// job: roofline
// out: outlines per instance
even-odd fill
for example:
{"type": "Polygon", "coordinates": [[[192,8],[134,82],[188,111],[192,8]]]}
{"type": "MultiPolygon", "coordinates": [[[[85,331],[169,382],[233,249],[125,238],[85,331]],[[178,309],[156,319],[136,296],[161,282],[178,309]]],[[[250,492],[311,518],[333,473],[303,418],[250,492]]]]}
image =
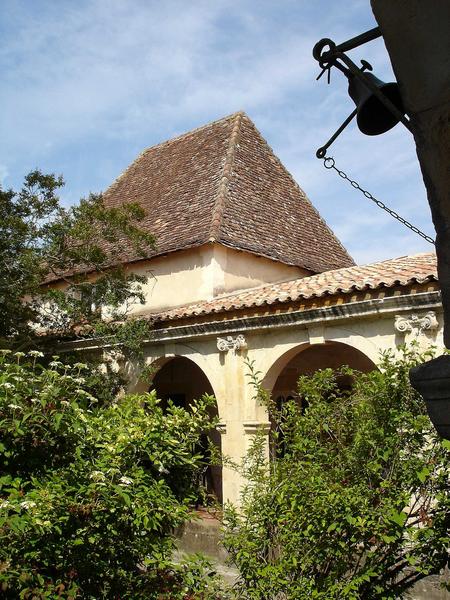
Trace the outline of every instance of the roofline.
{"type": "Polygon", "coordinates": [[[214,241],[219,240],[224,211],[228,195],[228,190],[233,170],[234,161],[240,133],[243,113],[238,113],[232,117],[233,125],[228,142],[228,147],[222,172],[222,176],[220,180],[212,213],[209,237],[209,241],[214,241]]]}
{"type": "MultiPolygon", "coordinates": [[[[298,264],[287,262],[269,255],[257,252],[244,247],[238,247],[213,238],[210,238],[204,241],[195,242],[180,248],[169,249],[152,255],[146,258],[139,258],[127,262],[114,264],[107,268],[112,269],[120,265],[124,267],[128,265],[135,265],[139,263],[143,263],[169,255],[197,248],[216,244],[226,248],[240,252],[246,252],[255,256],[288,266],[297,268],[309,271],[313,274],[319,274],[317,272],[302,266],[298,264]]],[[[81,274],[88,275],[96,271],[94,268],[67,276],[46,280],[43,285],[52,284],[57,283],[64,280],[81,274]]],[[[340,267],[344,269],[349,267],[340,267]]]]}
{"type": "Polygon", "coordinates": [[[418,293],[402,295],[379,299],[379,298],[304,310],[290,311],[267,315],[257,315],[220,321],[213,321],[152,330],[152,338],[146,343],[161,342],[189,336],[190,338],[199,337],[209,334],[213,335],[227,333],[276,329],[327,322],[333,322],[346,321],[350,318],[366,318],[409,311],[413,309],[431,309],[442,308],[440,291],[418,293]]]}
{"type": "Polygon", "coordinates": [[[326,271],[302,277],[289,278],[282,281],[261,284],[253,287],[234,291],[216,297],[209,301],[189,303],[158,312],[144,313],[139,315],[144,318],[154,319],[155,323],[166,323],[189,319],[193,319],[210,315],[222,315],[229,312],[256,309],[263,307],[279,307],[301,301],[306,301],[316,298],[344,296],[367,290],[373,291],[398,287],[405,289],[414,285],[423,285],[433,282],[439,284],[437,275],[431,272],[423,276],[411,274],[407,280],[397,278],[390,283],[380,282],[375,286],[365,281],[363,285],[353,284],[347,288],[339,287],[333,290],[325,290],[320,293],[300,294],[295,298],[289,295],[282,299],[278,297],[270,302],[266,301],[259,303],[254,302],[236,305],[226,308],[220,306],[216,309],[189,312],[190,307],[195,307],[204,303],[225,301],[231,298],[270,288],[274,288],[285,283],[291,283],[300,279],[307,282],[309,278],[319,276],[324,273],[331,273],[357,268],[361,268],[388,263],[406,258],[412,258],[429,255],[431,253],[424,252],[413,255],[407,255],[364,265],[359,265],[326,271]],[[185,309],[186,313],[170,316],[171,312],[180,311],[185,309]]]}
{"type": "MultiPolygon", "coordinates": [[[[137,161],[147,153],[156,149],[174,144],[181,140],[189,138],[217,124],[230,122],[232,127],[228,139],[228,147],[223,165],[221,169],[221,177],[213,198],[214,203],[209,231],[204,239],[158,252],[157,247],[155,252],[145,257],[139,257],[123,262],[112,263],[108,268],[132,265],[203,245],[210,243],[216,243],[235,250],[247,252],[256,256],[262,257],[277,263],[302,269],[314,274],[337,268],[346,268],[342,265],[337,267],[329,264],[327,260],[321,261],[316,265],[304,264],[273,256],[269,253],[255,250],[244,245],[236,245],[221,239],[221,232],[223,216],[228,196],[228,188],[233,172],[233,167],[243,120],[246,119],[260,139],[262,144],[281,170],[286,174],[292,184],[306,201],[310,207],[349,260],[354,265],[354,261],[342,243],[336,236],[289,171],[286,168],[249,116],[241,110],[215,120],[196,128],[146,148],[133,161],[111,184],[102,194],[105,199],[126,175],[137,161]]],[[[95,268],[82,269],[69,275],[52,276],[44,281],[43,285],[56,283],[75,275],[88,275],[96,272],[95,268]]]]}
{"type": "Polygon", "coordinates": [[[293,185],[300,193],[316,214],[318,218],[322,222],[329,233],[337,242],[341,249],[356,266],[356,264],[353,258],[340,240],[333,231],[324,218],[319,212],[318,210],[311,201],[305,191],[302,189],[297,181],[278,156],[252,120],[244,112],[243,114],[250,122],[261,139],[266,148],[276,161],[278,165],[285,173],[293,185]]]}
{"type": "MultiPolygon", "coordinates": [[[[156,345],[172,342],[194,340],[202,338],[211,338],[220,335],[263,331],[267,330],[306,327],[312,324],[323,323],[335,323],[346,321],[350,318],[371,318],[375,315],[380,317],[389,316],[415,309],[437,309],[442,311],[441,295],[440,291],[433,291],[372,299],[336,305],[305,310],[289,311],[267,315],[254,315],[246,317],[217,321],[217,320],[152,330],[152,337],[142,342],[146,345],[156,345]]],[[[104,339],[86,338],[85,339],[68,341],[61,348],[61,352],[68,352],[76,350],[83,351],[116,346],[104,339]]]]}
{"type": "Polygon", "coordinates": [[[243,111],[238,111],[226,116],[212,121],[174,137],[164,140],[156,144],[149,146],[139,153],[135,159],[127,166],[123,172],[119,174],[103,193],[104,196],[107,192],[117,184],[133,165],[138,160],[149,151],[166,146],[178,141],[194,135],[208,127],[218,124],[227,120],[234,119],[239,116],[241,117],[247,114],[243,111]]]}

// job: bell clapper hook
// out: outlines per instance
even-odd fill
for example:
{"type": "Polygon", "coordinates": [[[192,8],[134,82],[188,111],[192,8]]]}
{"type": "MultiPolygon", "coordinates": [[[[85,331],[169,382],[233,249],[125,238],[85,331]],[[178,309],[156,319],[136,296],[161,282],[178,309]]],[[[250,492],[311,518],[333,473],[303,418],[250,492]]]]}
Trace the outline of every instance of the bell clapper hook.
{"type": "Polygon", "coordinates": [[[341,125],[326,143],[316,151],[316,157],[320,159],[325,158],[327,150],[335,140],[342,132],[354,118],[357,114],[357,109],[355,109],[345,120],[341,125]]]}

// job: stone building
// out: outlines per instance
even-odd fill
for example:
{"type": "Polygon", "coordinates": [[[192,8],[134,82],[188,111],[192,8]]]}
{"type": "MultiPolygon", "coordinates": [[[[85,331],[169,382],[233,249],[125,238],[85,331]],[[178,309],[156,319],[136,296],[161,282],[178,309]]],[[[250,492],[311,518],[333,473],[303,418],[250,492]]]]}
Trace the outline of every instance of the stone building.
{"type": "MultiPolygon", "coordinates": [[[[295,395],[297,376],[325,367],[337,367],[346,364],[363,371],[374,369],[382,351],[414,338],[422,344],[442,346],[442,313],[434,253],[403,257],[358,267],[245,114],[237,113],[144,151],[105,193],[105,203],[111,207],[127,201],[139,201],[146,211],[145,224],[156,237],[157,247],[147,260],[138,259],[124,247],[122,259],[127,269],[150,276],[145,287],[146,304],[133,307],[133,314],[149,316],[154,323],[154,332],[145,345],[146,361],[156,367],[153,381],[142,381],[132,365],[131,392],[155,388],[161,398],[170,398],[183,406],[206,392],[215,395],[220,424],[212,438],[225,454],[236,460],[244,454],[257,430],[269,431],[270,425],[265,409],[254,400],[254,391],[249,382],[247,361],[252,361],[266,388],[277,398],[295,395]]],[[[238,501],[241,482],[235,470],[214,468],[209,475],[209,487],[219,500],[238,501]]]]}

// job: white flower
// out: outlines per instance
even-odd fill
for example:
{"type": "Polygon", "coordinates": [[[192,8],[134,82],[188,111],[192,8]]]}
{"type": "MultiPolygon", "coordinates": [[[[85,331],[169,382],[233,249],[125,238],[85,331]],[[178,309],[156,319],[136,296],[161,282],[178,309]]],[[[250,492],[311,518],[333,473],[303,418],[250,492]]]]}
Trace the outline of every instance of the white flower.
{"type": "Polygon", "coordinates": [[[14,355],[15,356],[19,358],[22,357],[26,356],[27,355],[23,352],[22,352],[18,351],[20,352],[15,352],[14,355]]]}
{"type": "Polygon", "coordinates": [[[4,356],[11,353],[12,351],[9,349],[1,349],[0,351],[0,355],[3,355],[4,356]]]}
{"type": "Polygon", "coordinates": [[[20,410],[21,408],[21,406],[11,403],[12,404],[8,404],[8,407],[12,409],[13,410],[20,410]]]}
{"type": "Polygon", "coordinates": [[[66,400],[61,400],[60,404],[63,406],[70,406],[70,402],[66,400]]]}
{"type": "Polygon", "coordinates": [[[76,368],[80,370],[83,369],[87,369],[88,367],[88,365],[84,363],[75,363],[74,366],[74,368],[76,368]]]}
{"type": "Polygon", "coordinates": [[[11,503],[7,500],[6,500],[0,503],[0,509],[7,508],[10,504],[11,503]]]}
{"type": "Polygon", "coordinates": [[[39,400],[36,398],[31,398],[30,401],[31,403],[36,404],[34,403],[39,403],[39,400]]]}
{"type": "Polygon", "coordinates": [[[83,384],[87,381],[85,379],[81,377],[76,377],[78,378],[73,378],[73,381],[78,384],[83,384]]]}
{"type": "Polygon", "coordinates": [[[28,353],[28,355],[34,357],[44,357],[44,354],[42,352],[35,350],[33,350],[28,353]]]}
{"type": "Polygon", "coordinates": [[[163,465],[159,465],[158,467],[158,471],[159,473],[168,474],[169,472],[163,465]]]}
{"type": "Polygon", "coordinates": [[[119,479],[119,483],[121,483],[125,485],[129,485],[133,483],[133,480],[130,478],[123,476],[119,479]]]}
{"type": "Polygon", "coordinates": [[[88,399],[92,402],[97,402],[97,399],[88,392],[82,389],[78,388],[74,390],[76,391],[75,392],[80,395],[83,396],[88,399]]]}
{"type": "Polygon", "coordinates": [[[3,388],[8,389],[13,389],[14,387],[14,385],[8,382],[3,382],[0,384],[3,388]]]}
{"type": "Polygon", "coordinates": [[[103,481],[105,480],[105,476],[103,472],[99,471],[93,471],[90,475],[90,479],[91,479],[95,481],[103,481]]]}
{"type": "Polygon", "coordinates": [[[58,359],[57,355],[56,358],[54,355],[52,362],[51,360],[47,365],[53,369],[55,369],[58,367],[62,367],[64,366],[62,362],[60,360],[56,360],[58,359]]]}
{"type": "Polygon", "coordinates": [[[36,503],[33,501],[24,501],[20,503],[20,505],[23,509],[28,510],[28,509],[36,506],[36,503]]]}

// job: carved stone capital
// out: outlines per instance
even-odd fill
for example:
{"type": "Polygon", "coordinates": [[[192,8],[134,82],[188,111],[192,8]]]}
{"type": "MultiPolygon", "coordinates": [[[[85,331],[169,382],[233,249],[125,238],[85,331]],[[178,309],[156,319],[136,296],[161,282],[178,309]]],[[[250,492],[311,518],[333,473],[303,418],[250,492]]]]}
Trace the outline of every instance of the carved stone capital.
{"type": "Polygon", "coordinates": [[[234,350],[234,352],[238,352],[238,351],[247,347],[247,344],[244,336],[241,334],[235,337],[231,336],[227,336],[226,338],[222,338],[218,337],[217,340],[217,347],[220,352],[227,352],[230,350],[234,350]]]}
{"type": "Polygon", "coordinates": [[[411,333],[416,336],[420,335],[425,331],[433,331],[439,328],[439,324],[434,311],[429,311],[426,313],[421,315],[416,313],[411,314],[407,316],[400,315],[396,315],[394,326],[397,331],[404,334],[411,333]]]}

